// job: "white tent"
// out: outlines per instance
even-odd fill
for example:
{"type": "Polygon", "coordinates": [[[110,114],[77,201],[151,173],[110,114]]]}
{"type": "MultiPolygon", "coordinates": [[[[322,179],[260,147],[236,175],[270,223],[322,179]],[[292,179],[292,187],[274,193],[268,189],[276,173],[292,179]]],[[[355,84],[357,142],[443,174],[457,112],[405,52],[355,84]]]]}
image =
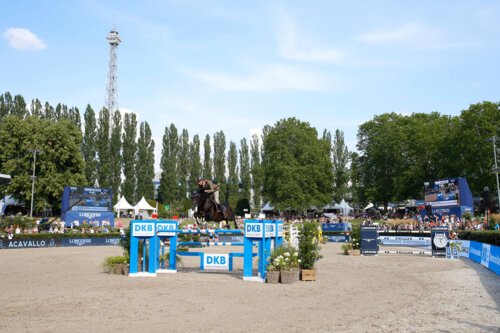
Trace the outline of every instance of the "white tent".
{"type": "Polygon", "coordinates": [[[135,209],[134,206],[130,205],[129,203],[123,195],[119,200],[114,206],[114,210],[118,213],[118,218],[119,218],[122,211],[125,211],[127,214],[127,212],[135,209]]]}
{"type": "Polygon", "coordinates": [[[342,212],[344,216],[346,216],[351,212],[353,208],[349,206],[349,205],[343,198],[342,200],[339,205],[338,205],[342,212]]]}
{"type": "Polygon", "coordinates": [[[135,215],[141,215],[149,217],[151,214],[148,212],[151,211],[156,212],[156,208],[155,208],[148,204],[144,197],[142,197],[142,199],[136,204],[134,208],[135,212],[135,215]]]}

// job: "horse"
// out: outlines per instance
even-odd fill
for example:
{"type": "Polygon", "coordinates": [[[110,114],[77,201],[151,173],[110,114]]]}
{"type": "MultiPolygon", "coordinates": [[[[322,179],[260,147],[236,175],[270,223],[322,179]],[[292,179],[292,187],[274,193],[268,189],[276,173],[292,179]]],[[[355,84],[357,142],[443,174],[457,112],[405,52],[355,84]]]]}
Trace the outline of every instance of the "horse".
{"type": "Polygon", "coordinates": [[[200,190],[191,194],[193,209],[195,209],[194,217],[198,226],[198,221],[204,219],[205,222],[219,222],[225,221],[227,229],[230,229],[230,221],[233,221],[235,229],[238,229],[236,222],[235,215],[233,211],[230,206],[226,203],[221,203],[220,206],[221,211],[217,211],[215,202],[211,199],[210,195],[203,190],[200,190]]]}

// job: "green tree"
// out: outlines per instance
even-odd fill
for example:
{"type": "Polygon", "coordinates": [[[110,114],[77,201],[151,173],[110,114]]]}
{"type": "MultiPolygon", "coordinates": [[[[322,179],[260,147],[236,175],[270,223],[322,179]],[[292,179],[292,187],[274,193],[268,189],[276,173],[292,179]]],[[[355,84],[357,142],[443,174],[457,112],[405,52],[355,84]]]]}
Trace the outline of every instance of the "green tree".
{"type": "Polygon", "coordinates": [[[111,133],[110,149],[111,171],[111,187],[113,191],[114,202],[116,202],[120,194],[122,165],[122,157],[121,153],[122,147],[122,142],[121,138],[122,126],[121,115],[120,111],[116,110],[113,115],[113,125],[111,133]]]}
{"type": "Polygon", "coordinates": [[[210,137],[208,134],[205,136],[204,143],[204,150],[203,171],[203,178],[208,179],[212,179],[212,165],[211,150],[210,137]]]}
{"type": "Polygon", "coordinates": [[[331,201],[332,184],[333,180],[332,171],[332,164],[327,152],[328,147],[325,141],[319,138],[316,129],[312,127],[308,123],[300,121],[294,118],[279,120],[270,130],[265,137],[264,145],[265,157],[263,161],[264,181],[263,195],[276,209],[282,210],[288,207],[304,211],[311,205],[321,206],[331,201]]]}
{"type": "Polygon", "coordinates": [[[349,152],[344,140],[344,133],[337,129],[335,135],[332,146],[333,168],[333,174],[334,180],[333,189],[333,197],[336,202],[340,202],[342,199],[346,198],[348,193],[349,171],[348,165],[349,161],[349,152]]]}
{"type": "Polygon", "coordinates": [[[226,145],[225,136],[222,130],[214,134],[214,155],[213,159],[214,175],[215,181],[220,185],[219,190],[221,201],[227,201],[227,188],[225,172],[226,172],[226,145]]]}
{"type": "Polygon", "coordinates": [[[85,124],[84,131],[82,146],[82,150],[83,156],[85,163],[85,168],[86,184],[89,186],[94,186],[97,178],[97,153],[96,149],[97,135],[97,126],[96,122],[95,113],[91,106],[87,105],[84,115],[84,120],[85,124]]]}
{"type": "MultiPolygon", "coordinates": [[[[249,149],[247,141],[244,137],[240,142],[239,160],[240,172],[241,189],[239,199],[244,201],[242,208],[245,209],[249,209],[249,207],[251,185],[250,162],[249,149]]],[[[238,215],[242,215],[242,212],[239,212],[238,215]]]]}
{"type": "Polygon", "coordinates": [[[190,192],[191,192],[197,189],[197,185],[196,181],[198,177],[201,177],[202,173],[201,171],[202,169],[200,158],[200,140],[198,135],[196,134],[193,138],[192,142],[190,146],[189,158],[190,162],[189,161],[190,184],[190,192]]]}
{"type": "Polygon", "coordinates": [[[28,117],[23,120],[16,116],[7,116],[0,124],[0,139],[2,143],[2,150],[0,150],[0,166],[4,172],[12,176],[12,181],[5,191],[23,202],[27,208],[31,199],[31,192],[33,165],[33,154],[31,150],[36,149],[41,152],[37,154],[36,167],[36,176],[34,202],[34,212],[40,212],[49,208],[57,210],[60,206],[60,200],[64,186],[80,186],[85,184],[84,165],[83,159],[80,149],[82,138],[80,130],[72,122],[65,120],[56,123],[34,117],[28,117]]]}
{"type": "Polygon", "coordinates": [[[236,207],[239,198],[238,193],[239,188],[238,169],[238,160],[236,144],[231,141],[229,145],[228,158],[228,168],[227,191],[227,201],[231,207],[236,207]]]}
{"type": "Polygon", "coordinates": [[[149,124],[143,121],[140,125],[138,142],[137,147],[136,175],[137,183],[137,192],[135,196],[135,201],[140,200],[143,196],[147,199],[154,199],[154,187],[153,182],[154,176],[154,160],[155,162],[154,151],[155,143],[152,139],[152,133],[149,124]]]}
{"type": "Polygon", "coordinates": [[[97,178],[99,187],[103,188],[107,188],[111,187],[112,183],[111,157],[110,148],[110,113],[106,108],[102,108],[99,114],[96,145],[97,151],[98,160],[97,165],[97,178]]]}
{"type": "MultiPolygon", "coordinates": [[[[473,192],[478,193],[487,185],[491,189],[497,188],[495,178],[491,171],[494,164],[493,147],[492,143],[486,140],[496,136],[500,136],[500,103],[484,102],[471,105],[468,109],[461,112],[453,144],[456,149],[455,157],[453,163],[461,168],[457,173],[461,176],[465,176],[473,192]]],[[[500,156],[497,152],[497,158],[500,158],[500,156]]],[[[499,145],[497,141],[497,150],[499,145]]]]}
{"type": "Polygon", "coordinates": [[[137,144],[136,140],[137,136],[137,119],[135,113],[127,113],[124,115],[122,141],[123,149],[123,172],[124,178],[122,186],[122,195],[128,200],[132,202],[136,202],[136,199],[140,199],[135,197],[137,182],[136,175],[137,151],[137,144]]]}
{"type": "Polygon", "coordinates": [[[190,147],[188,130],[183,129],[182,133],[179,139],[179,144],[178,167],[178,174],[180,187],[179,188],[179,198],[186,198],[186,195],[189,190],[188,181],[189,183],[189,151],[190,147]]]}
{"type": "Polygon", "coordinates": [[[250,147],[251,163],[250,168],[252,179],[253,200],[255,209],[260,209],[262,204],[261,198],[262,198],[263,177],[263,173],[261,161],[260,144],[258,135],[254,134],[250,143],[250,147]]]}
{"type": "Polygon", "coordinates": [[[397,177],[403,170],[403,155],[404,131],[401,125],[401,120],[402,116],[393,113],[377,116],[372,120],[361,125],[358,132],[358,142],[357,146],[360,153],[358,160],[360,185],[364,188],[366,198],[370,201],[379,202],[387,209],[388,203],[396,198],[397,177]]]}
{"type": "Polygon", "coordinates": [[[160,186],[158,192],[158,201],[164,204],[173,204],[177,194],[178,194],[178,183],[177,166],[179,145],[178,144],[179,138],[177,129],[173,123],[170,127],[166,127],[163,137],[163,146],[160,166],[162,171],[160,181],[160,186]]]}

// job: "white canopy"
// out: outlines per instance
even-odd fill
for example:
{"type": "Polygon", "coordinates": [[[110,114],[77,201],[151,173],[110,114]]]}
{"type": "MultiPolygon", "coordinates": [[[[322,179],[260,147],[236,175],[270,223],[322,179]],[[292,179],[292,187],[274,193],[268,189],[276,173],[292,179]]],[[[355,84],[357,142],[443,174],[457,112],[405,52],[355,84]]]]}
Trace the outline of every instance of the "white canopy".
{"type": "Polygon", "coordinates": [[[120,217],[121,210],[122,211],[126,211],[134,210],[134,206],[130,205],[129,203],[123,195],[114,206],[114,210],[118,213],[118,217],[120,217]]]}
{"type": "Polygon", "coordinates": [[[151,211],[155,212],[156,210],[157,209],[148,204],[144,197],[142,197],[140,201],[136,204],[134,208],[135,212],[135,215],[144,214],[148,216],[150,216],[149,211],[151,211]]]}
{"type": "Polygon", "coordinates": [[[349,205],[343,198],[342,200],[339,205],[338,205],[342,212],[344,216],[347,216],[353,208],[349,206],[349,205]]]}

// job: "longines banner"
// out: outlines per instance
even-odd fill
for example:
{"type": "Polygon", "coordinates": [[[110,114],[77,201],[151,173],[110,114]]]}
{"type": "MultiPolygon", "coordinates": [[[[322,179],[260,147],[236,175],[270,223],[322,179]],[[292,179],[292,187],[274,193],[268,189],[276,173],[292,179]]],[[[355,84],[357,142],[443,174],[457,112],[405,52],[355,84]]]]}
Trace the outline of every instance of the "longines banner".
{"type": "Polygon", "coordinates": [[[362,255],[377,255],[379,250],[378,239],[378,227],[374,226],[368,226],[364,227],[361,227],[361,242],[360,246],[362,255]]]}
{"type": "Polygon", "coordinates": [[[10,249],[29,248],[63,247],[86,246],[115,246],[119,245],[120,238],[49,238],[47,239],[15,239],[11,240],[5,239],[0,239],[0,250],[10,249]]]}
{"type": "Polygon", "coordinates": [[[435,227],[431,229],[431,238],[432,252],[432,256],[446,256],[446,248],[448,245],[449,240],[448,239],[449,231],[448,227],[435,227]]]}

